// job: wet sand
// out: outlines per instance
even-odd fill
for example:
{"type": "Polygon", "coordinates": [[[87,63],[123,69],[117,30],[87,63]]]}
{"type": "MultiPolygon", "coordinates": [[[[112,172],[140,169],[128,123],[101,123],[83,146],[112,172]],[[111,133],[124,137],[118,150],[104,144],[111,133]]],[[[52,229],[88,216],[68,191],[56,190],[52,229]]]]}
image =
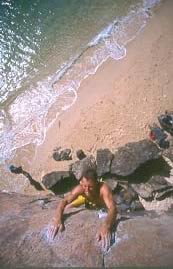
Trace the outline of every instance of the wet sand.
{"type": "MultiPolygon", "coordinates": [[[[67,166],[67,162],[57,162],[53,160],[52,155],[53,149],[59,146],[72,149],[74,158],[76,150],[82,149],[88,154],[95,154],[98,148],[109,148],[113,150],[118,147],[123,145],[128,142],[137,141],[148,137],[149,131],[148,125],[154,122],[158,123],[157,116],[167,110],[173,110],[173,38],[173,19],[172,15],[173,5],[173,1],[167,0],[155,9],[152,17],[145,28],[140,33],[127,47],[127,55],[124,59],[117,61],[109,59],[97,70],[96,74],[90,76],[83,81],[78,92],[78,97],[76,103],[66,112],[60,116],[49,130],[44,143],[36,149],[31,147],[26,148],[17,153],[16,157],[13,163],[20,165],[33,176],[36,180],[40,181],[42,175],[47,173],[67,166]]],[[[24,191],[28,192],[33,192],[32,186],[24,191]]]]}

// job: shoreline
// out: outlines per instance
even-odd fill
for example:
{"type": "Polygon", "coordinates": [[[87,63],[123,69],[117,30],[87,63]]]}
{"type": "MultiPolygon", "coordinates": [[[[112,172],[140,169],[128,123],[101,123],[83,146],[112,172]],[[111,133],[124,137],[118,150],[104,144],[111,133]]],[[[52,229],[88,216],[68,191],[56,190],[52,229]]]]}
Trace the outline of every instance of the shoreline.
{"type": "MultiPolygon", "coordinates": [[[[172,110],[173,98],[173,94],[171,91],[173,84],[171,80],[173,76],[173,59],[172,54],[173,38],[171,25],[172,19],[171,11],[173,7],[171,0],[167,0],[153,11],[153,16],[144,28],[134,40],[128,44],[128,48],[126,57],[118,61],[109,58],[109,59],[100,66],[95,74],[91,75],[82,82],[78,92],[78,97],[76,103],[67,111],[60,116],[48,131],[46,138],[43,144],[37,147],[35,152],[34,146],[29,146],[24,149],[17,152],[16,157],[11,161],[17,165],[22,165],[35,179],[39,181],[43,175],[54,170],[67,165],[65,162],[61,163],[54,161],[52,157],[53,149],[59,146],[66,148],[71,148],[74,152],[81,148],[88,154],[94,154],[97,149],[107,147],[112,150],[127,143],[147,138],[149,132],[148,125],[157,122],[157,116],[167,110],[172,110]]],[[[25,190],[28,194],[33,192],[32,186],[25,190]]]]}

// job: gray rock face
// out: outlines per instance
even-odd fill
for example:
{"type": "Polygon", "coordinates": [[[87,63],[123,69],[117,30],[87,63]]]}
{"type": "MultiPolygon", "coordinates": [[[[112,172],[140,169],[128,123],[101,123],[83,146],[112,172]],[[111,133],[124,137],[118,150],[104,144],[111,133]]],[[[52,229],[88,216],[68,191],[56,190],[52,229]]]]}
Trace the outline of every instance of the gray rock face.
{"type": "Polygon", "coordinates": [[[97,172],[98,176],[102,176],[108,173],[110,173],[110,168],[113,157],[113,155],[109,149],[100,149],[98,150],[97,151],[96,159],[97,165],[97,172]]]}
{"type": "Polygon", "coordinates": [[[70,169],[72,173],[78,181],[81,177],[83,172],[87,169],[91,168],[96,169],[96,163],[95,158],[91,155],[81,160],[77,161],[71,165],[70,169]]]}
{"type": "Polygon", "coordinates": [[[57,235],[53,241],[48,240],[47,235],[48,226],[54,214],[59,198],[52,196],[46,197],[31,197],[15,194],[0,193],[1,214],[0,219],[0,261],[1,267],[33,267],[37,268],[66,267],[98,267],[137,266],[173,266],[173,258],[172,254],[173,244],[173,235],[172,231],[173,223],[173,219],[172,214],[149,218],[149,216],[137,217],[124,217],[119,222],[116,230],[115,243],[108,253],[103,254],[98,244],[95,240],[95,236],[103,220],[98,218],[98,212],[93,210],[87,210],[80,208],[65,213],[65,231],[57,235]],[[45,207],[40,206],[40,201],[46,201],[45,207]]]}
{"type": "Polygon", "coordinates": [[[100,222],[95,211],[86,211],[78,208],[76,212],[66,213],[65,216],[65,220],[66,230],[58,235],[56,237],[53,241],[49,241],[47,238],[48,225],[54,215],[58,200],[54,197],[52,198],[52,202],[47,203],[47,207],[43,210],[40,206],[40,199],[38,200],[34,197],[29,197],[21,195],[0,193],[1,210],[0,225],[0,256],[1,266],[46,268],[55,267],[88,267],[101,267],[103,260],[102,253],[95,240],[95,235],[98,229],[100,222]]]}
{"type": "Polygon", "coordinates": [[[111,251],[106,255],[104,260],[106,268],[112,267],[119,267],[123,266],[132,267],[138,267],[142,266],[151,267],[160,266],[166,267],[168,266],[172,267],[173,263],[173,257],[171,253],[171,249],[173,248],[173,235],[171,226],[173,225],[173,220],[172,216],[163,215],[163,216],[153,218],[149,218],[148,216],[133,218],[120,223],[117,229],[116,239],[116,243],[112,247],[111,251]]]}
{"type": "Polygon", "coordinates": [[[118,149],[114,155],[111,166],[111,174],[115,174],[121,176],[126,176],[131,174],[142,164],[150,160],[157,159],[160,157],[160,151],[154,143],[149,140],[146,139],[138,142],[130,143],[126,144],[125,146],[118,149]]]}
{"type": "Polygon", "coordinates": [[[70,173],[67,171],[54,171],[50,173],[43,176],[42,181],[42,182],[47,189],[50,189],[51,188],[56,184],[61,181],[62,181],[62,185],[65,181],[63,181],[70,178],[70,173]]]}
{"type": "Polygon", "coordinates": [[[164,199],[165,197],[170,195],[173,194],[173,186],[167,182],[165,178],[160,176],[152,176],[151,179],[144,184],[145,183],[137,184],[132,184],[132,186],[134,189],[138,194],[140,196],[144,199],[147,200],[151,200],[155,198],[155,199],[160,200],[164,199]]]}

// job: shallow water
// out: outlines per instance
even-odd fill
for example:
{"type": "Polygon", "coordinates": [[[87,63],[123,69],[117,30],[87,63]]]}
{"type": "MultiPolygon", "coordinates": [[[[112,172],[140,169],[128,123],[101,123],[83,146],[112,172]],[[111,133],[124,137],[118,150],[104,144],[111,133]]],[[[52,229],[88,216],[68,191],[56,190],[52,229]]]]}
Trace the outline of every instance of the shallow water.
{"type": "MultiPolygon", "coordinates": [[[[52,74],[62,67],[70,58],[81,51],[92,38],[111,22],[117,16],[125,15],[130,5],[140,1],[133,0],[123,1],[104,0],[100,1],[96,0],[92,1],[80,0],[75,1],[59,0],[60,1],[33,0],[29,2],[20,0],[16,1],[12,0],[5,0],[0,2],[0,14],[1,22],[0,27],[1,39],[0,43],[1,63],[1,93],[0,100],[1,104],[8,100],[8,104],[19,91],[20,87],[24,88],[33,81],[38,81],[42,78],[46,78],[46,76],[52,74]]],[[[20,92],[24,90],[23,88],[20,92]]]]}

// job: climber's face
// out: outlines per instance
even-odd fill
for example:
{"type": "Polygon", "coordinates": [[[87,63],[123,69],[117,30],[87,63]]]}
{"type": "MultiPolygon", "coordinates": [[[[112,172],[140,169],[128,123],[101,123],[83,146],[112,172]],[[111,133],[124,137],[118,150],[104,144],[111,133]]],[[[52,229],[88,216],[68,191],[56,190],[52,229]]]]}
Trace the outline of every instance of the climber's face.
{"type": "Polygon", "coordinates": [[[80,184],[82,187],[86,196],[88,196],[92,195],[96,192],[97,186],[97,182],[96,182],[91,179],[87,179],[84,177],[83,177],[80,182],[80,184]]]}

